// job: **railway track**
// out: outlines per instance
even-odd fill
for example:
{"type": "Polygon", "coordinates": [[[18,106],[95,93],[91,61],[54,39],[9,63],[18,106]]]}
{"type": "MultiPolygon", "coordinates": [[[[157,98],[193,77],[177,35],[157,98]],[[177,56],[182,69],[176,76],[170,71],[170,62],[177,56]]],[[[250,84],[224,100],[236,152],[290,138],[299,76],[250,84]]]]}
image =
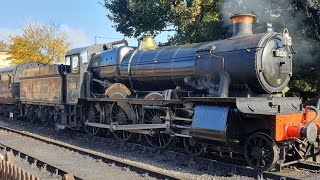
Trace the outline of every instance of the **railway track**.
{"type": "Polygon", "coordinates": [[[79,153],[85,155],[89,156],[102,161],[111,165],[115,165],[121,167],[125,170],[129,170],[134,171],[141,174],[143,176],[149,176],[154,177],[160,179],[181,179],[173,174],[168,174],[164,173],[151,169],[147,167],[144,167],[134,163],[126,161],[120,158],[110,156],[93,151],[72,145],[45,137],[31,133],[23,131],[20,131],[6,127],[0,125],[0,129],[3,130],[13,133],[32,138],[46,143],[51,144],[71,150],[79,153]]]}
{"type": "Polygon", "coordinates": [[[7,162],[9,168],[3,169],[3,164],[2,167],[2,171],[4,171],[1,175],[0,179],[4,179],[8,180],[19,179],[23,180],[24,179],[33,179],[40,180],[40,178],[30,172],[21,169],[17,166],[15,166],[13,161],[14,157],[24,159],[34,170],[34,167],[36,167],[43,172],[48,172],[55,176],[56,177],[60,176],[62,180],[80,180],[82,179],[67,172],[67,171],[60,168],[54,166],[46,162],[39,159],[7,145],[0,143],[0,150],[7,152],[6,156],[11,156],[7,162]],[[15,171],[12,169],[16,169],[15,171]]]}
{"type": "MultiPolygon", "coordinates": [[[[172,173],[166,173],[148,167],[142,166],[137,163],[120,158],[100,153],[72,145],[59,141],[35,134],[24,131],[17,130],[4,126],[0,126],[0,130],[2,130],[17,134],[35,139],[46,143],[51,144],[74,151],[84,155],[86,155],[109,164],[119,166],[125,170],[129,170],[134,171],[144,176],[150,176],[159,179],[180,179],[182,178],[172,173]]],[[[279,173],[271,172],[258,172],[250,167],[246,167],[222,162],[210,159],[201,158],[195,157],[191,157],[187,155],[182,153],[165,150],[163,151],[156,151],[156,153],[163,154],[169,156],[174,159],[188,159],[194,162],[198,163],[205,164],[207,168],[222,167],[231,168],[234,173],[241,174],[250,174],[254,178],[263,179],[261,178],[274,179],[300,179],[279,173]]],[[[126,146],[133,149],[145,151],[154,151],[154,149],[139,144],[131,143],[123,143],[122,145],[126,146]]],[[[90,136],[93,141],[102,141],[104,142],[109,141],[109,143],[116,143],[113,140],[105,138],[93,136],[90,136]]],[[[42,162],[38,164],[43,164],[42,162]]]]}

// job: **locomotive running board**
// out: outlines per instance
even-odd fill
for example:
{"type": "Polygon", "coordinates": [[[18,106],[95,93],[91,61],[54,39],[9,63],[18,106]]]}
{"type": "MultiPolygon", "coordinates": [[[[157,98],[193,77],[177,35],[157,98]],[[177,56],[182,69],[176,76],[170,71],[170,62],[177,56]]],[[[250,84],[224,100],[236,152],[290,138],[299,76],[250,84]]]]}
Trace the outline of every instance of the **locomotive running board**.
{"type": "Polygon", "coordinates": [[[236,105],[239,110],[240,111],[245,114],[253,114],[272,115],[288,113],[297,113],[303,110],[301,105],[302,105],[299,98],[289,97],[271,97],[267,98],[259,97],[255,97],[251,98],[237,98],[236,101],[236,105]]]}
{"type": "Polygon", "coordinates": [[[86,122],[85,125],[106,129],[109,129],[113,131],[124,130],[142,130],[157,129],[161,129],[168,128],[169,125],[165,124],[141,124],[123,125],[109,125],[105,124],[95,123],[86,122]]]}

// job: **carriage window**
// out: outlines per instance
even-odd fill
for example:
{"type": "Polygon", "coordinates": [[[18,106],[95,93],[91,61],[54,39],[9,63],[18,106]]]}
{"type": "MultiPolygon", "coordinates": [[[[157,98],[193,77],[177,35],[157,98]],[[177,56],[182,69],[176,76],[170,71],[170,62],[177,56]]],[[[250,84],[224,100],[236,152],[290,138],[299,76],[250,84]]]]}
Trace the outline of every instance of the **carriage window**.
{"type": "Polygon", "coordinates": [[[2,75],[1,78],[2,81],[8,81],[9,79],[9,75],[2,75]]]}
{"type": "Polygon", "coordinates": [[[81,54],[82,64],[86,65],[87,63],[88,65],[88,54],[89,53],[85,52],[81,54]]]}
{"type": "Polygon", "coordinates": [[[79,60],[78,56],[73,56],[72,59],[72,73],[77,73],[79,70],[79,60]]]}

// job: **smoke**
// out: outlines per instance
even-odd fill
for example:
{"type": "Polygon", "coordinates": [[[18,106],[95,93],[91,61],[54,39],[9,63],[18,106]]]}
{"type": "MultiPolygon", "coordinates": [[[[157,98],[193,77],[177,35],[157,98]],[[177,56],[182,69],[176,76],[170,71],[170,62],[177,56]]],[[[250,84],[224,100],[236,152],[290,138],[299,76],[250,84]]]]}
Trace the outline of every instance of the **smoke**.
{"type": "Polygon", "coordinates": [[[231,21],[229,20],[231,16],[237,13],[250,13],[256,15],[256,22],[253,30],[257,33],[265,32],[267,23],[272,23],[279,29],[275,29],[279,32],[285,27],[290,28],[289,30],[294,31],[298,30],[301,24],[303,24],[304,17],[303,12],[298,12],[298,11],[293,14],[291,13],[296,7],[292,5],[292,1],[288,0],[273,3],[274,0],[225,0],[221,8],[221,12],[223,16],[224,21],[226,25],[230,25],[231,21]]]}
{"type": "Polygon", "coordinates": [[[253,26],[253,33],[261,33],[266,32],[267,28],[267,23],[272,23],[275,31],[281,33],[284,28],[288,28],[291,35],[293,39],[293,46],[297,53],[294,57],[294,61],[295,65],[301,65],[301,63],[309,62],[313,62],[320,56],[314,54],[319,54],[317,49],[319,49],[319,39],[310,38],[310,34],[314,31],[313,27],[306,25],[306,18],[311,16],[305,12],[307,10],[300,7],[305,6],[305,8],[310,8],[310,10],[317,11],[317,15],[320,16],[320,5],[319,0],[311,0],[301,1],[300,4],[292,0],[285,0],[281,1],[275,0],[224,0],[221,9],[221,13],[224,20],[224,24],[230,26],[231,23],[230,18],[233,15],[237,13],[251,13],[257,16],[256,21],[253,26]]]}
{"type": "MultiPolygon", "coordinates": [[[[268,0],[225,0],[222,6],[221,13],[223,14],[223,18],[226,20],[230,19],[231,16],[237,13],[250,13],[254,14],[258,17],[258,21],[260,20],[264,21],[266,17],[266,10],[271,9],[271,5],[268,0]]],[[[274,16],[278,16],[276,13],[272,15],[274,16]]],[[[229,22],[231,21],[227,21],[225,22],[229,22]]]]}
{"type": "Polygon", "coordinates": [[[189,77],[185,77],[184,80],[185,84],[186,84],[190,86],[195,89],[199,90],[200,91],[205,91],[210,94],[214,96],[217,96],[218,94],[218,85],[215,85],[213,82],[212,78],[211,78],[207,76],[203,77],[195,78],[189,77]]]}
{"type": "Polygon", "coordinates": [[[55,123],[55,130],[58,131],[64,130],[66,127],[66,126],[61,124],[55,123]]]}

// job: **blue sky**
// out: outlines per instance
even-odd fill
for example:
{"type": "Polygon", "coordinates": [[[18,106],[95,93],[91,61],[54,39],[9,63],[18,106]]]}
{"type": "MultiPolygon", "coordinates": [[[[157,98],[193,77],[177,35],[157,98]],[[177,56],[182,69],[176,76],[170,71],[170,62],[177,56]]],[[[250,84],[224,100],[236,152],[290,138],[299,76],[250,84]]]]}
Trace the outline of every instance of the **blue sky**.
{"type": "MultiPolygon", "coordinates": [[[[70,34],[70,38],[72,42],[72,47],[79,47],[93,44],[95,35],[105,37],[122,39],[124,36],[116,31],[112,26],[113,24],[106,16],[107,10],[99,4],[99,0],[2,0],[1,4],[0,19],[0,39],[6,39],[11,34],[17,34],[21,33],[21,28],[26,22],[37,21],[59,25],[62,29],[66,31],[70,34]]],[[[156,38],[157,42],[167,42],[167,34],[162,33],[156,38]]],[[[137,45],[136,39],[132,38],[125,38],[129,41],[129,45],[137,45]]],[[[101,43],[113,41],[115,39],[98,39],[98,43],[101,43]]]]}

